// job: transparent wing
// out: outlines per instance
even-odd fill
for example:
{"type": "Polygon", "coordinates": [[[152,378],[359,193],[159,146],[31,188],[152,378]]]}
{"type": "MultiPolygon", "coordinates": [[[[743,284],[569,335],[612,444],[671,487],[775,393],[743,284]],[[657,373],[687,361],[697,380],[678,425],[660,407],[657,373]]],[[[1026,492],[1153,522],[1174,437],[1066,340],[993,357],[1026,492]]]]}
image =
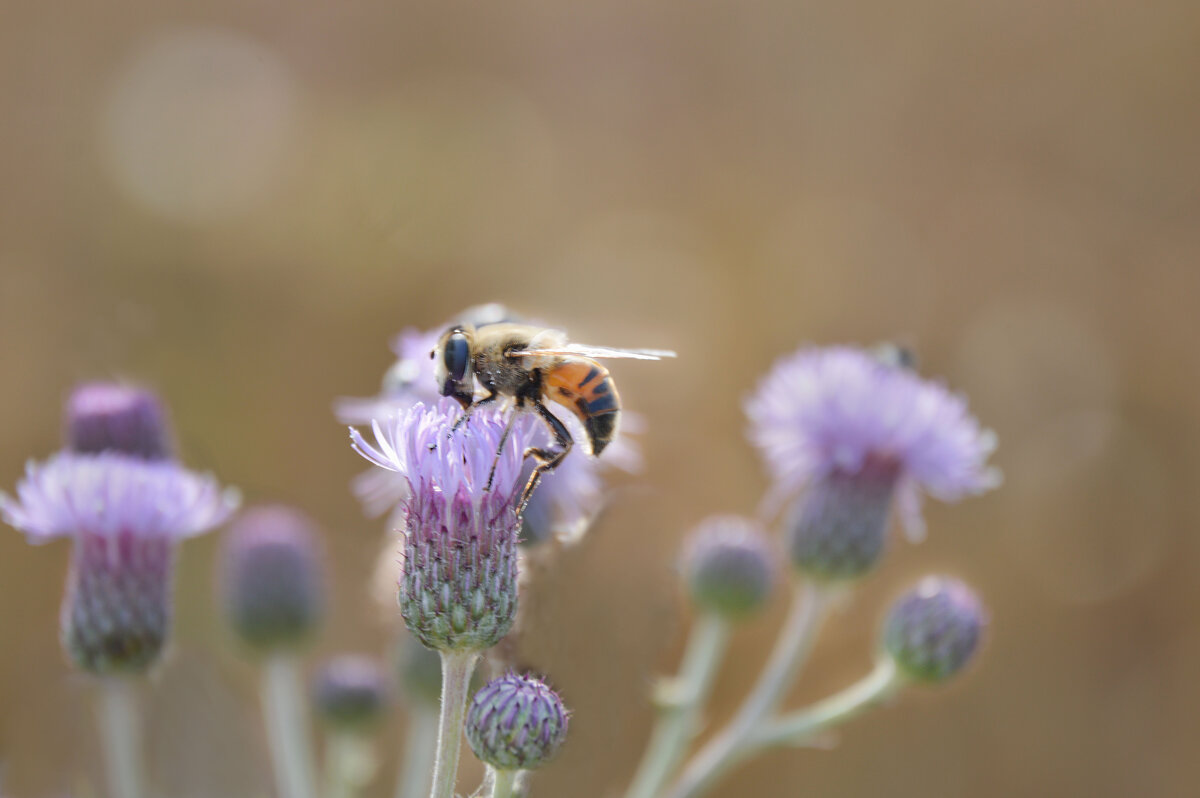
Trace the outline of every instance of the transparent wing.
{"type": "Polygon", "coordinates": [[[514,351],[508,354],[515,357],[562,356],[577,356],[599,358],[623,358],[647,360],[657,360],[676,357],[676,352],[667,350],[647,349],[623,349],[570,343],[556,348],[533,348],[514,351]]]}

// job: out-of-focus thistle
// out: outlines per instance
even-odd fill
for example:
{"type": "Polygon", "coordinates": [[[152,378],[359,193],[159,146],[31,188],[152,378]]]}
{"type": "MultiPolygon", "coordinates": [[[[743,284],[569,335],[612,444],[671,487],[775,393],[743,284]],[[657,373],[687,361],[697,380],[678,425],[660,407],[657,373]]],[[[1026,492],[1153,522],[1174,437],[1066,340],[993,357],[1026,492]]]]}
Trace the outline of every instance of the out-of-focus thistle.
{"type": "Polygon", "coordinates": [[[316,798],[315,776],[298,650],[313,634],[324,612],[325,575],[316,524],[300,510],[280,505],[266,505],[248,509],[235,520],[225,536],[219,564],[220,600],[230,626],[244,644],[262,658],[262,704],[275,775],[282,798],[316,798]]]}
{"type": "Polygon", "coordinates": [[[699,612],[691,631],[678,676],[661,684],[655,694],[660,717],[626,798],[651,798],[659,793],[681,761],[698,730],[700,710],[707,698],[728,644],[732,624],[750,617],[763,607],[776,581],[775,551],[758,524],[737,516],[718,516],[705,520],[692,534],[686,544],[683,563],[683,580],[689,596],[699,612]]]}
{"type": "Polygon", "coordinates": [[[890,359],[848,347],[803,349],[777,363],[747,403],[751,439],[762,451],[774,481],[773,501],[800,494],[789,523],[789,547],[794,563],[806,573],[825,580],[855,578],[871,570],[883,552],[887,524],[894,501],[911,536],[923,535],[919,500],[924,493],[947,502],[984,492],[999,483],[999,473],[985,464],[995,445],[995,436],[970,415],[965,401],[890,359]]]}
{"type": "MultiPolygon", "coordinates": [[[[746,403],[751,439],[763,453],[773,482],[763,506],[772,514],[784,501],[795,501],[785,518],[785,544],[796,573],[792,605],[762,675],[733,718],[687,764],[666,793],[667,798],[696,798],[734,765],[772,745],[803,744],[819,732],[887,698],[906,681],[934,678],[952,659],[939,648],[937,657],[915,644],[939,633],[946,652],[965,645],[966,631],[956,638],[927,615],[915,621],[923,604],[908,604],[888,625],[885,647],[889,653],[863,681],[802,711],[781,715],[777,711],[811,650],[834,597],[876,567],[884,551],[889,520],[895,507],[912,537],[923,534],[920,505],[923,494],[948,502],[984,492],[998,484],[1000,474],[986,464],[996,439],[969,414],[965,400],[914,373],[915,360],[906,351],[887,345],[870,350],[841,347],[803,349],[777,363],[746,403]]],[[[954,602],[942,596],[937,619],[944,620],[967,601],[954,602]]]]}
{"type": "Polygon", "coordinates": [[[359,795],[376,773],[378,762],[370,734],[384,718],[390,699],[389,680],[380,664],[374,659],[359,655],[340,655],[330,660],[319,670],[313,685],[313,702],[318,716],[325,725],[325,798],[352,798],[359,795]]]}
{"type": "Polygon", "coordinates": [[[316,525],[301,511],[282,505],[263,505],[246,510],[234,521],[224,539],[219,579],[223,608],[230,625],[241,641],[254,650],[263,653],[296,647],[307,641],[319,625],[325,606],[325,580],[316,525]]]}
{"type": "Polygon", "coordinates": [[[555,755],[565,740],[568,723],[567,714],[561,698],[541,680],[533,677],[511,674],[491,681],[476,693],[470,704],[465,725],[467,739],[476,756],[489,766],[492,798],[508,798],[515,795],[521,772],[539,768],[555,755]]]}
{"type": "Polygon", "coordinates": [[[517,611],[517,543],[520,521],[515,507],[525,483],[521,477],[524,452],[531,442],[533,417],[515,417],[505,447],[499,448],[507,428],[504,416],[484,408],[454,428],[462,412],[451,399],[433,407],[419,402],[390,421],[373,423],[374,446],[355,430],[351,430],[352,447],[373,464],[404,476],[408,488],[403,504],[405,533],[399,603],[406,625],[418,640],[442,653],[443,676],[439,744],[432,797],[447,798],[453,794],[467,687],[479,653],[496,644],[509,630],[517,611]]]}
{"type": "Polygon", "coordinates": [[[882,635],[882,648],[894,661],[900,675],[912,681],[930,683],[943,682],[955,675],[972,659],[978,648],[986,622],[986,613],[978,597],[962,582],[949,578],[933,576],[926,578],[894,603],[884,624],[882,635]]]}
{"type": "Polygon", "coordinates": [[[66,449],[41,463],[30,463],[14,497],[0,494],[0,516],[35,544],[61,537],[72,538],[74,545],[61,617],[62,643],[72,662],[82,670],[103,678],[101,721],[112,793],[119,798],[137,798],[142,792],[137,720],[131,683],[120,677],[141,675],[158,662],[169,637],[175,552],[181,540],[204,532],[225,521],[238,502],[234,492],[222,490],[212,477],[188,471],[168,456],[171,450],[164,412],[155,395],[142,389],[121,384],[91,383],[79,387],[68,400],[65,419],[66,449]]]}

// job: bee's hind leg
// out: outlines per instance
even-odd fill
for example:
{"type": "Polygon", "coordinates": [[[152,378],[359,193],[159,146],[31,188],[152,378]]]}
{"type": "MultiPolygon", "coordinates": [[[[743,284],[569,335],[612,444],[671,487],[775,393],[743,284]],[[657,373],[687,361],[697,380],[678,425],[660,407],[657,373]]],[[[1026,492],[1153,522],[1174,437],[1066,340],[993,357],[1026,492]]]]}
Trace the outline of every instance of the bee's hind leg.
{"type": "Polygon", "coordinates": [[[524,489],[518,508],[518,514],[522,514],[543,474],[553,471],[567,456],[573,445],[573,439],[563,422],[552,413],[540,402],[534,401],[532,406],[549,427],[559,448],[557,450],[535,447],[526,450],[525,457],[533,457],[537,463],[524,489]]]}

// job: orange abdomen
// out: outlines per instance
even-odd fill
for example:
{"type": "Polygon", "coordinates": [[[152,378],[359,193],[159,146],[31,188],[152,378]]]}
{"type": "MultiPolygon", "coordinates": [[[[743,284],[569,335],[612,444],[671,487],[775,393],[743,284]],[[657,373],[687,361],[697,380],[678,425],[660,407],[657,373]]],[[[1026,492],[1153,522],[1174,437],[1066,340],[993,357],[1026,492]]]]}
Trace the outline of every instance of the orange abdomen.
{"type": "Polygon", "coordinates": [[[570,409],[583,423],[587,432],[593,456],[598,456],[615,436],[620,409],[620,400],[607,369],[595,361],[583,358],[571,358],[545,373],[545,397],[570,409]]]}

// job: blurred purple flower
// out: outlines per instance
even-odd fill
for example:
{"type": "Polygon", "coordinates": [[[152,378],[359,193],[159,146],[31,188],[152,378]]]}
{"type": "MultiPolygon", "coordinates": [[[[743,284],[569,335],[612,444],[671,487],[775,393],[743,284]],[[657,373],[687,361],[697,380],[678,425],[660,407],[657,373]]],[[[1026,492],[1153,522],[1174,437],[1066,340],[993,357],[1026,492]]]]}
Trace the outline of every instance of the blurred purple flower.
{"type": "Polygon", "coordinates": [[[152,460],[171,458],[172,449],[165,411],[157,396],[151,391],[123,383],[105,382],[90,382],[78,386],[67,400],[64,416],[64,426],[67,448],[77,453],[99,453],[105,451],[118,451],[152,460]]]}
{"type": "Polygon", "coordinates": [[[779,361],[746,403],[750,439],[761,449],[775,479],[772,497],[777,501],[828,479],[866,471],[894,473],[896,499],[905,525],[914,537],[923,533],[919,502],[923,493],[948,502],[989,490],[999,484],[999,472],[985,463],[995,447],[995,434],[981,427],[968,410],[966,401],[937,383],[924,380],[906,368],[883,362],[865,351],[848,347],[805,348],[779,361]]]}

